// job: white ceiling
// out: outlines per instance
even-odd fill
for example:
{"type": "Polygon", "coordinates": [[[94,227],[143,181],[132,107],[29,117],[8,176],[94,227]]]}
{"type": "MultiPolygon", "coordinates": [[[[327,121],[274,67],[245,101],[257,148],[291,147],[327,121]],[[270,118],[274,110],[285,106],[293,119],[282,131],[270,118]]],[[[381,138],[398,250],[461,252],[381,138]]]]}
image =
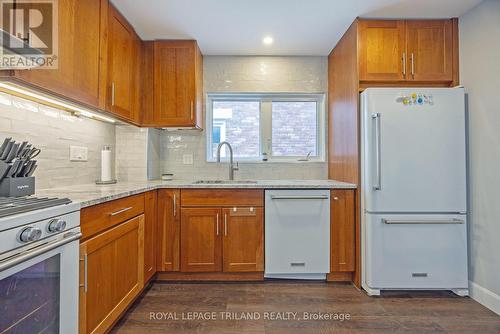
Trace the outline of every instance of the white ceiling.
{"type": "Polygon", "coordinates": [[[112,0],[132,24],[142,38],[147,40],[160,39],[197,39],[203,54],[210,55],[327,55],[356,16],[387,18],[403,17],[410,18],[436,18],[459,17],[483,0],[140,0],[112,0]],[[267,47],[262,44],[262,38],[266,35],[271,35],[274,39],[274,45],[267,47]]]}

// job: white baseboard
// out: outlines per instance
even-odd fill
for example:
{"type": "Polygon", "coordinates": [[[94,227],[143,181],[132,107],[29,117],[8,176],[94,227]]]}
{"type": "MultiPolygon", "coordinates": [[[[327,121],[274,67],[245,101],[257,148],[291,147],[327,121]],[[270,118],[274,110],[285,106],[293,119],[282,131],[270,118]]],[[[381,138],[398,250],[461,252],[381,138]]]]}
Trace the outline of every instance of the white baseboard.
{"type": "Polygon", "coordinates": [[[489,290],[481,286],[474,282],[469,281],[469,287],[470,297],[491,310],[499,315],[500,315],[500,296],[489,290]]]}

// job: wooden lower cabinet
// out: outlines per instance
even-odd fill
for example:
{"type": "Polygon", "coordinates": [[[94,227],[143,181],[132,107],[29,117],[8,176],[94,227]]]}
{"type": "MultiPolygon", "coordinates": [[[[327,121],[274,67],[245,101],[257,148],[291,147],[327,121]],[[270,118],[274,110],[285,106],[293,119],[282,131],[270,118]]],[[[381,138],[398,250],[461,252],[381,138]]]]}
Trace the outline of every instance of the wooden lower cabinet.
{"type": "Polygon", "coordinates": [[[256,272],[264,270],[264,252],[263,239],[264,233],[263,208],[236,207],[234,208],[226,208],[222,209],[224,223],[223,230],[223,272],[256,272]]]}
{"type": "Polygon", "coordinates": [[[80,310],[79,333],[83,334],[90,333],[106,333],[122,313],[140,292],[144,284],[144,215],[139,215],[89,239],[80,245],[80,310]]]}
{"type": "Polygon", "coordinates": [[[158,211],[157,215],[158,219],[157,248],[157,270],[167,272],[173,271],[176,272],[180,270],[180,218],[181,214],[180,203],[180,190],[176,189],[160,189],[158,192],[158,211]]]}
{"type": "Polygon", "coordinates": [[[180,245],[181,265],[181,272],[212,272],[221,271],[222,267],[221,228],[220,220],[221,220],[221,209],[208,207],[206,208],[181,208],[181,241],[180,245]]]}
{"type": "Polygon", "coordinates": [[[144,213],[145,216],[144,221],[144,282],[149,281],[153,277],[156,272],[156,246],[157,224],[157,191],[150,191],[145,194],[144,213]]]}
{"type": "Polygon", "coordinates": [[[330,207],[331,213],[330,239],[331,241],[331,251],[330,262],[331,272],[355,272],[355,190],[331,190],[331,203],[330,207]]]}
{"type": "Polygon", "coordinates": [[[181,209],[181,240],[180,244],[181,272],[191,273],[196,272],[228,272],[233,273],[260,272],[264,270],[263,221],[263,208],[247,207],[224,208],[218,207],[194,207],[181,209]]]}

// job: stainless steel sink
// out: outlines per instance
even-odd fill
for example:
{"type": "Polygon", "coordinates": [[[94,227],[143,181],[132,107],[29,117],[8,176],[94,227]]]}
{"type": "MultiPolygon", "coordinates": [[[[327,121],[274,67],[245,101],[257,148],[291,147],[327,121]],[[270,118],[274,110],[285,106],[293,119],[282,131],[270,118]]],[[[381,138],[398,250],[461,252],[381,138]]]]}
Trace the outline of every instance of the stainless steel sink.
{"type": "Polygon", "coordinates": [[[243,180],[200,180],[193,182],[193,184],[257,184],[257,181],[243,180]]]}

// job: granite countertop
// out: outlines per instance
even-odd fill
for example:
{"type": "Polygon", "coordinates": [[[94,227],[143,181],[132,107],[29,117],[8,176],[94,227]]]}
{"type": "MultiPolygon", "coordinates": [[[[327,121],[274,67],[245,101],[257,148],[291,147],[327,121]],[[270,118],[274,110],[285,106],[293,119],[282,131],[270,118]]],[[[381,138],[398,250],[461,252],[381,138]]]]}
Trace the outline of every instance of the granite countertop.
{"type": "Polygon", "coordinates": [[[105,185],[87,184],[56,188],[38,190],[35,195],[38,197],[66,197],[77,203],[80,203],[82,208],[141,193],[151,190],[166,188],[195,189],[220,188],[268,189],[355,189],[357,185],[331,180],[288,180],[258,180],[257,183],[234,183],[212,184],[195,184],[193,180],[154,181],[134,182],[119,182],[113,185],[105,185]]]}

